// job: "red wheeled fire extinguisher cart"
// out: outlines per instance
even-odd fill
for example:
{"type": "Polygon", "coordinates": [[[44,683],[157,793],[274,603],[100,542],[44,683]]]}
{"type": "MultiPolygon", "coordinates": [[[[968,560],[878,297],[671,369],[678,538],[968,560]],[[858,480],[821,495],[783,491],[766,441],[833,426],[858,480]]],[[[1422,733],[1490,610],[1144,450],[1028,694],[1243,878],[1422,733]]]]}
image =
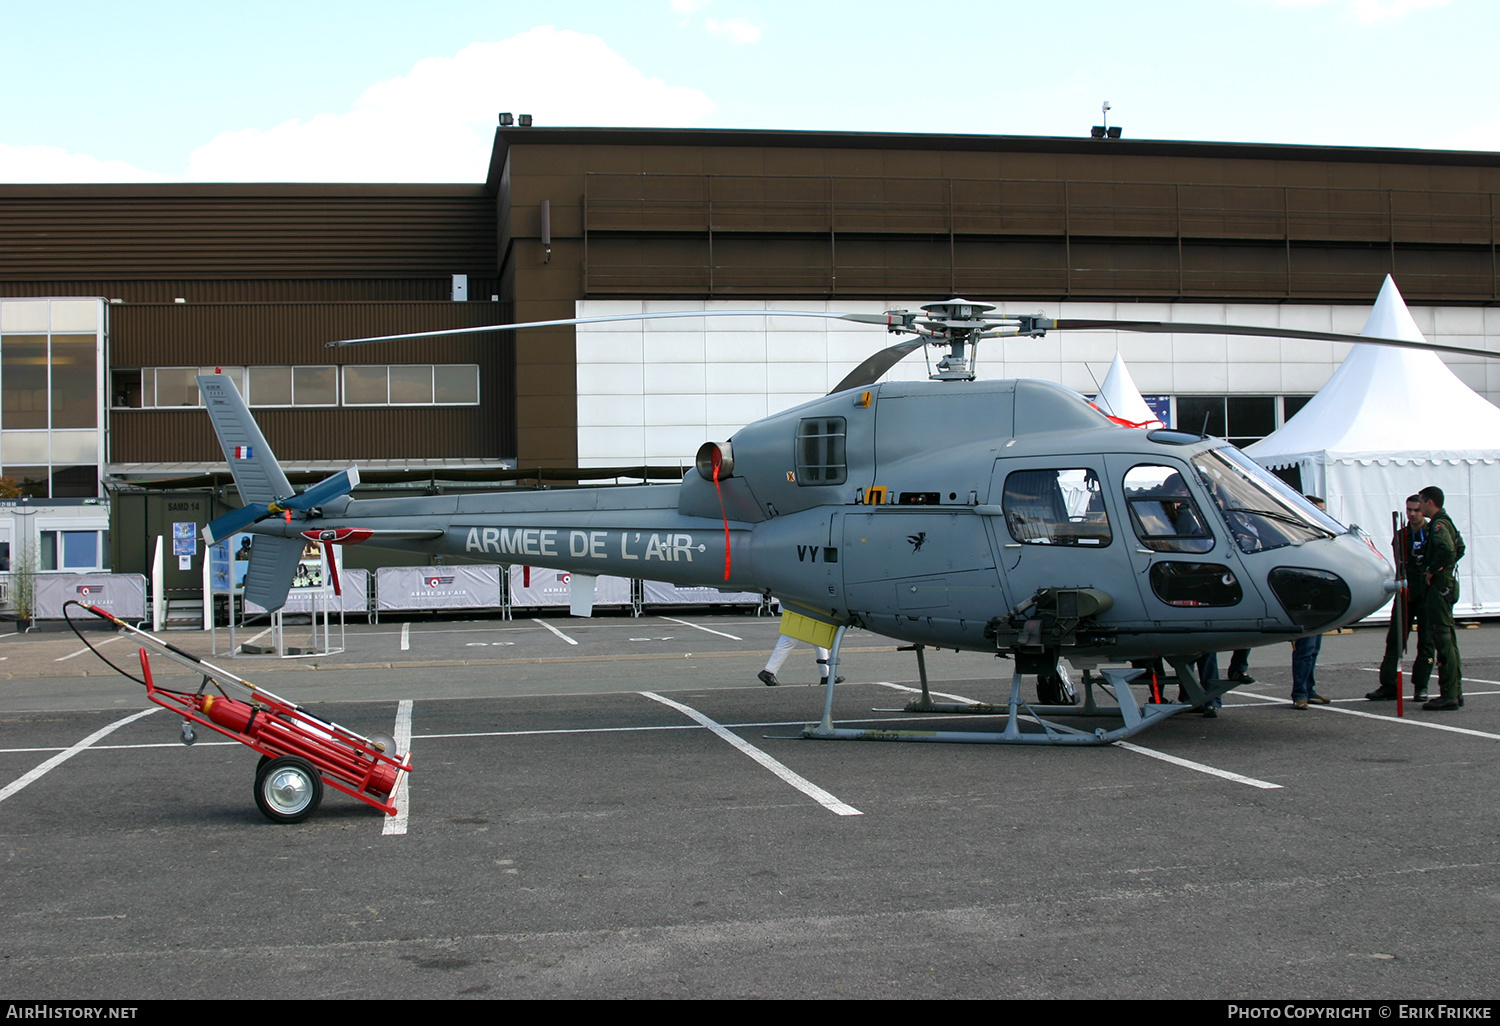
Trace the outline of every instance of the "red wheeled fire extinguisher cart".
{"type": "Polygon", "coordinates": [[[320,804],[325,784],[389,815],[397,814],[397,799],[411,766],[411,753],[397,753],[395,740],[387,735],[364,736],[308,712],[301,707],[146,632],[133,627],[100,608],[71,600],[65,606],[79,606],[143,642],[139,655],[143,677],[137,678],[104,658],[80,632],[79,636],[106,664],[145,686],[149,700],[183,717],[183,743],[194,743],[196,723],[248,746],[261,754],[255,777],[254,798],[261,812],[275,823],[295,823],[310,817],[320,804]],[[202,674],[202,682],[194,693],[163,688],[155,683],[147,651],[148,647],[202,674]]]}

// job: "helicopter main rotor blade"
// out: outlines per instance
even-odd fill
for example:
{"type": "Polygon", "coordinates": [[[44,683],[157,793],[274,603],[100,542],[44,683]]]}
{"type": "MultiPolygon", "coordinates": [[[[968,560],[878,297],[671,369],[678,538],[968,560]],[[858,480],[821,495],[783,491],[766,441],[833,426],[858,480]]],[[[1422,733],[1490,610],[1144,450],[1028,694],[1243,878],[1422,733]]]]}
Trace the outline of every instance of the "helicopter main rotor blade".
{"type": "Polygon", "coordinates": [[[932,339],[919,337],[890,346],[881,350],[865,360],[850,372],[830,391],[830,395],[838,392],[875,383],[884,374],[913,351],[929,343],[932,339]]]}
{"type": "Polygon", "coordinates": [[[1145,333],[1213,334],[1314,340],[1347,343],[1362,343],[1429,351],[1500,358],[1500,352],[1484,349],[1361,335],[1285,328],[1202,323],[1078,319],[1064,318],[1055,320],[1049,330],[1077,331],[1084,330],[1115,330],[1145,333]]]}
{"type": "Polygon", "coordinates": [[[664,319],[743,316],[806,317],[890,326],[905,325],[912,319],[903,311],[894,311],[890,314],[835,313],[810,311],[763,310],[723,310],[655,312],[477,326],[342,340],[326,343],[326,347],[331,348],[401,340],[442,337],[499,331],[586,324],[664,319]]]}

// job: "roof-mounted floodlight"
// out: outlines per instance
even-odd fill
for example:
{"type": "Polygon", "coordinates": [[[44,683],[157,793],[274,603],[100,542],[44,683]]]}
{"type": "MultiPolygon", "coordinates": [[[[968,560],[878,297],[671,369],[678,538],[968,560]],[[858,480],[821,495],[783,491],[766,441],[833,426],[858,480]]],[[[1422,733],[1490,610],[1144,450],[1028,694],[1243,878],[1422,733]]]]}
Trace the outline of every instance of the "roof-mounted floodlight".
{"type": "Polygon", "coordinates": [[[502,127],[511,127],[515,121],[511,112],[501,112],[499,115],[499,125],[502,127]]]}

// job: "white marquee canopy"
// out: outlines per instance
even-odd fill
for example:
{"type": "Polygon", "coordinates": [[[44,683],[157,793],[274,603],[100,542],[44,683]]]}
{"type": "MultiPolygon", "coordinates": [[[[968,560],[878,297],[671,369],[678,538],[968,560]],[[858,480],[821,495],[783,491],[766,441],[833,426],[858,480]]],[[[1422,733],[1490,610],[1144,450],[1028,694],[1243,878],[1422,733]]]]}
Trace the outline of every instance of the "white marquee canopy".
{"type": "MultiPolygon", "coordinates": [[[[1357,344],[1319,393],[1278,431],[1247,448],[1246,453],[1267,469],[1299,468],[1303,491],[1325,497],[1330,513],[1344,523],[1361,525],[1388,551],[1392,511],[1402,510],[1405,497],[1431,484],[1444,489],[1447,510],[1466,540],[1467,555],[1460,565],[1460,599],[1456,614],[1500,613],[1500,410],[1460,381],[1433,352],[1357,344]]],[[[1393,280],[1387,276],[1362,334],[1425,342],[1393,280]]]]}

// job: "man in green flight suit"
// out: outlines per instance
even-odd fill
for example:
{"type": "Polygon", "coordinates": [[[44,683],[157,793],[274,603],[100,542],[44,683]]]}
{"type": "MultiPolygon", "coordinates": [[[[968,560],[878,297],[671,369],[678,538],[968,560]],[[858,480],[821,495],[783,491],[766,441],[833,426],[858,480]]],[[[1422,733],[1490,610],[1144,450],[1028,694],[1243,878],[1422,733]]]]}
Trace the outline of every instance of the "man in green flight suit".
{"type": "MultiPolygon", "coordinates": [[[[1422,510],[1431,527],[1423,555],[1423,568],[1427,589],[1422,612],[1429,638],[1427,643],[1434,648],[1439,667],[1440,697],[1427,702],[1422,708],[1429,711],[1456,710],[1463,706],[1462,687],[1462,667],[1454,632],[1453,607],[1459,596],[1456,568],[1465,551],[1463,539],[1443,507],[1445,497],[1441,488],[1430,486],[1420,491],[1422,510]]],[[[1418,666],[1413,667],[1413,687],[1420,691],[1426,687],[1430,664],[1422,666],[1419,652],[1418,666]],[[1423,671],[1421,680],[1416,677],[1419,670],[1423,671]]]]}

